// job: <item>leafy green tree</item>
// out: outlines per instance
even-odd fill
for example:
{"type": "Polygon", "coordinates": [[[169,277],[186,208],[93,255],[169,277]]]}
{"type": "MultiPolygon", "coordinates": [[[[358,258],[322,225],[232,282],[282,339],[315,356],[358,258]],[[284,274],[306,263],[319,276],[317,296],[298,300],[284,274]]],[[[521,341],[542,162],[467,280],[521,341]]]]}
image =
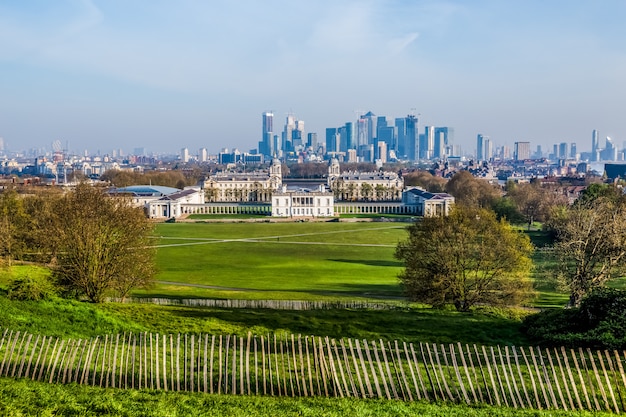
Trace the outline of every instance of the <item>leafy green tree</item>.
{"type": "Polygon", "coordinates": [[[515,204],[512,199],[505,197],[500,197],[494,204],[493,209],[498,219],[504,219],[514,224],[518,224],[524,221],[523,216],[519,212],[515,204]]]}
{"type": "Polygon", "coordinates": [[[592,290],[603,286],[612,278],[622,276],[626,271],[626,203],[619,199],[601,196],[594,199],[585,199],[572,206],[550,225],[555,231],[557,241],[554,246],[554,251],[559,261],[559,278],[562,284],[570,291],[570,306],[579,306],[582,298],[592,290]]]}
{"type": "Polygon", "coordinates": [[[365,182],[361,184],[361,197],[366,200],[370,200],[373,194],[374,189],[372,185],[365,182]]]}
{"type": "Polygon", "coordinates": [[[576,205],[586,205],[600,198],[604,198],[616,202],[625,198],[621,189],[611,184],[592,183],[580,195],[575,202],[576,205]]]}
{"type": "Polygon", "coordinates": [[[528,277],[532,264],[530,258],[533,248],[527,236],[514,230],[505,220],[498,221],[491,210],[460,206],[456,206],[448,216],[424,218],[408,228],[409,236],[407,240],[398,244],[395,254],[396,258],[404,262],[405,268],[398,277],[409,299],[438,307],[452,303],[458,311],[468,311],[471,307],[479,304],[490,305],[518,305],[530,299],[533,295],[532,285],[528,277]]]}
{"type": "Polygon", "coordinates": [[[0,195],[0,254],[9,266],[14,259],[19,259],[26,249],[28,232],[32,229],[28,226],[29,218],[24,209],[24,203],[23,198],[19,196],[15,190],[7,190],[0,195]]]}
{"type": "Polygon", "coordinates": [[[576,347],[588,347],[598,349],[626,349],[626,291],[622,290],[606,288],[596,288],[582,299],[579,307],[564,309],[547,310],[525,317],[523,325],[524,331],[537,342],[542,345],[576,347]]]}
{"type": "Polygon", "coordinates": [[[54,276],[59,284],[67,290],[95,302],[102,302],[107,295],[126,296],[132,288],[148,285],[152,280],[154,273],[154,252],[151,239],[152,225],[145,217],[141,208],[132,207],[128,199],[107,196],[100,190],[81,183],[76,189],[56,202],[54,228],[50,233],[54,238],[53,243],[56,247],[57,263],[54,269],[54,276]]]}

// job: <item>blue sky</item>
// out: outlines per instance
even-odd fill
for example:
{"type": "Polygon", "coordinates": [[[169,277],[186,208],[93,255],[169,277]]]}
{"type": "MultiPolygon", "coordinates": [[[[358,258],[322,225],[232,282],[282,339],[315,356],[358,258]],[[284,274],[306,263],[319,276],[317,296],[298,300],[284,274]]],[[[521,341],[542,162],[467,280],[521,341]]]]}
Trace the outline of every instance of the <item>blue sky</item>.
{"type": "Polygon", "coordinates": [[[601,138],[611,136],[620,148],[626,137],[626,2],[616,1],[364,1],[318,0],[314,1],[92,0],[0,0],[0,135],[12,150],[48,146],[57,138],[72,149],[108,152],[117,147],[129,152],[137,146],[162,153],[188,147],[193,154],[202,146],[215,153],[223,147],[255,148],[261,136],[261,112],[273,110],[275,130],[281,129],[288,111],[305,121],[305,129],[323,139],[325,127],[335,127],[354,119],[356,111],[369,111],[392,118],[419,112],[420,124],[455,127],[455,142],[471,153],[478,132],[489,136],[498,145],[529,141],[546,149],[560,141],[577,142],[579,151],[590,149],[591,130],[598,129],[601,138]]]}

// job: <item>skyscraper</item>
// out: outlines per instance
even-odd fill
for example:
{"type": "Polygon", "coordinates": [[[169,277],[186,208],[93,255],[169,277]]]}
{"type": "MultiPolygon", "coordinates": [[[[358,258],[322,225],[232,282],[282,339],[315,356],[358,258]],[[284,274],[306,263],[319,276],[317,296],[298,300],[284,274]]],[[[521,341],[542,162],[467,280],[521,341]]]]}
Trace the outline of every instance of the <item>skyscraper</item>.
{"type": "Polygon", "coordinates": [[[424,136],[420,135],[419,154],[421,159],[432,159],[434,151],[435,131],[435,126],[424,126],[424,136]]]}
{"type": "Polygon", "coordinates": [[[206,148],[200,148],[198,154],[198,161],[201,162],[206,162],[208,159],[208,153],[206,148]]]}
{"type": "Polygon", "coordinates": [[[453,138],[454,129],[447,127],[436,127],[434,134],[434,141],[433,158],[442,158],[449,155],[445,153],[447,149],[450,149],[449,145],[451,145],[453,138]]]}
{"type": "Polygon", "coordinates": [[[406,156],[409,160],[415,161],[419,159],[419,145],[418,141],[419,137],[418,126],[418,120],[416,116],[412,115],[408,115],[405,120],[406,126],[405,144],[406,156]]]}
{"type": "Polygon", "coordinates": [[[476,159],[480,161],[483,160],[488,160],[492,157],[491,146],[491,142],[489,137],[482,134],[477,134],[477,138],[476,159]]]}
{"type": "Polygon", "coordinates": [[[357,121],[356,130],[357,138],[356,143],[357,149],[368,144],[369,119],[364,117],[360,117],[357,121]]]}
{"type": "Polygon", "coordinates": [[[366,144],[370,145],[374,145],[376,137],[377,131],[377,123],[378,119],[377,119],[375,114],[370,111],[363,115],[362,114],[361,118],[367,120],[367,125],[366,134],[367,140],[366,144]]]}
{"type": "Polygon", "coordinates": [[[340,141],[340,137],[338,133],[338,128],[326,128],[326,153],[334,153],[339,152],[340,141]]]}
{"type": "Polygon", "coordinates": [[[190,157],[189,156],[189,152],[188,148],[182,148],[181,151],[181,158],[182,162],[186,163],[189,162],[190,157]]]}
{"type": "Polygon", "coordinates": [[[530,159],[530,142],[515,142],[514,155],[515,160],[523,160],[530,159]]]}
{"type": "Polygon", "coordinates": [[[276,150],[274,147],[273,138],[273,118],[274,116],[272,112],[266,112],[262,114],[262,136],[261,140],[259,144],[259,153],[264,155],[271,156],[275,154],[276,150]]]}
{"type": "Polygon", "coordinates": [[[591,157],[591,161],[598,161],[600,158],[599,152],[600,154],[598,135],[598,131],[594,129],[592,132],[592,142],[591,157]]]}
{"type": "Polygon", "coordinates": [[[308,133],[307,136],[307,142],[306,146],[314,151],[318,150],[317,149],[317,133],[308,133]]]}
{"type": "Polygon", "coordinates": [[[378,160],[383,164],[387,162],[387,143],[379,140],[377,143],[376,155],[378,160]]]}
{"type": "Polygon", "coordinates": [[[396,147],[397,155],[401,157],[405,157],[407,153],[406,150],[406,118],[395,118],[395,125],[396,147]]]}
{"type": "Polygon", "coordinates": [[[296,128],[296,120],[294,114],[288,114],[286,118],[286,122],[282,134],[282,146],[283,151],[288,152],[293,151],[292,140],[292,133],[296,128]]]}
{"type": "Polygon", "coordinates": [[[560,159],[564,159],[568,158],[569,154],[568,153],[568,143],[564,142],[563,142],[559,144],[558,158],[559,157],[560,159]]]}
{"type": "Polygon", "coordinates": [[[345,137],[341,137],[342,146],[343,148],[343,142],[345,142],[345,146],[346,150],[349,149],[356,149],[357,145],[355,141],[354,124],[353,122],[346,122],[344,128],[345,126],[345,137]]]}
{"type": "Polygon", "coordinates": [[[395,150],[395,129],[393,126],[389,126],[385,117],[378,117],[377,126],[377,142],[381,141],[385,143],[388,150],[395,150]]]}

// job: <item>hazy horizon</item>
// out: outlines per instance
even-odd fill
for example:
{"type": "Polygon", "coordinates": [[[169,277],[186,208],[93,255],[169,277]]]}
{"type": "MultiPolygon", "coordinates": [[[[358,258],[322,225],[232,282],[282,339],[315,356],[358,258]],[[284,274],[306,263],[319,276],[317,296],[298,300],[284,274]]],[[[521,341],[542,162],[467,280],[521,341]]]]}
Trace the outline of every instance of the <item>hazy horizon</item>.
{"type": "Polygon", "coordinates": [[[616,0],[599,2],[573,1],[564,4],[555,2],[441,1],[290,1],[241,2],[56,0],[0,3],[0,135],[10,149],[49,148],[56,139],[76,150],[105,151],[122,148],[127,154],[139,146],[155,152],[173,152],[185,146],[193,153],[202,146],[214,153],[225,147],[247,151],[256,147],[261,137],[261,113],[273,110],[275,134],[281,132],[287,112],[305,121],[305,132],[316,132],[323,142],[326,127],[337,127],[367,111],[393,118],[419,113],[420,125],[449,126],[455,128],[455,144],[472,153],[478,132],[490,137],[494,144],[512,146],[515,141],[530,141],[533,151],[538,144],[548,151],[557,142],[576,142],[580,151],[590,150],[592,129],[598,129],[601,145],[609,135],[620,149],[626,138],[626,119],[621,115],[626,99],[626,27],[626,3],[616,0]]]}

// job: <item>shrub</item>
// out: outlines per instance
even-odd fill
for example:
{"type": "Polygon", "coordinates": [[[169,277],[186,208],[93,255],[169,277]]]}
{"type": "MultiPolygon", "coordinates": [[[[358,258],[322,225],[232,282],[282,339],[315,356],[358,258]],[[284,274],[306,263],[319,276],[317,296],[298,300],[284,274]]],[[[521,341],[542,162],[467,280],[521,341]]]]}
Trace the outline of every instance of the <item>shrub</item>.
{"type": "Polygon", "coordinates": [[[49,279],[43,277],[37,278],[26,276],[26,277],[15,279],[9,284],[8,292],[7,294],[9,298],[13,300],[30,301],[35,301],[52,298],[55,294],[55,289],[49,279]]]}
{"type": "Polygon", "coordinates": [[[599,288],[582,300],[579,308],[546,311],[527,317],[524,321],[524,329],[527,334],[541,344],[553,346],[586,347],[601,349],[626,349],[626,291],[606,288],[599,288]]]}

